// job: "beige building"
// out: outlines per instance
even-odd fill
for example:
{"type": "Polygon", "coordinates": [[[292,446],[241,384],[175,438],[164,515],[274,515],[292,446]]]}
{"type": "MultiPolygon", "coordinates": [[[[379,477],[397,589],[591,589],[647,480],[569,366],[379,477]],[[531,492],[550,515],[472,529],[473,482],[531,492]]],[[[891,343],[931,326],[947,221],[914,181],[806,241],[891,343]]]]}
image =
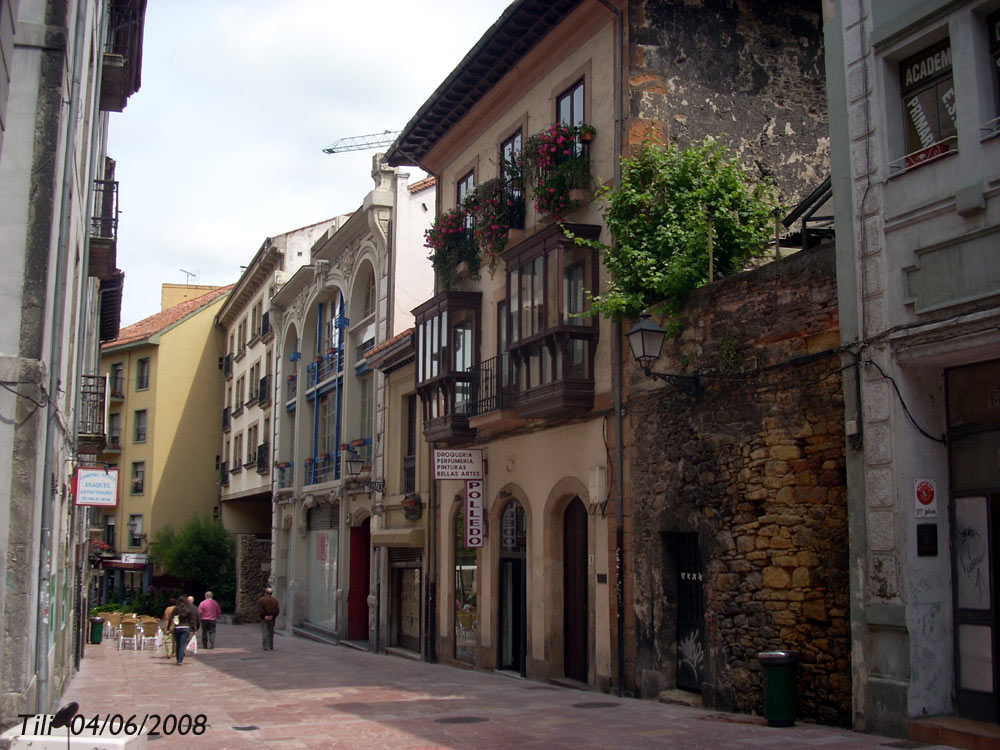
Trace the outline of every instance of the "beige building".
{"type": "Polygon", "coordinates": [[[223,381],[222,367],[223,339],[213,320],[232,287],[218,287],[189,298],[190,290],[180,285],[164,285],[162,312],[121,329],[118,337],[102,346],[101,371],[107,374],[109,386],[108,446],[98,459],[119,472],[118,506],[100,519],[101,536],[107,547],[95,573],[99,601],[106,601],[114,590],[119,599],[130,591],[142,591],[152,583],[153,567],[147,555],[148,546],[157,532],[169,524],[176,530],[193,516],[212,516],[217,513],[221,426],[218,416],[218,397],[223,381]]]}
{"type": "MultiPolygon", "coordinates": [[[[668,673],[639,650],[653,627],[633,599],[635,533],[627,510],[628,468],[620,450],[622,328],[590,312],[590,297],[605,289],[610,277],[598,253],[568,237],[611,242],[593,189],[617,181],[619,160],[650,134],[683,146],[711,134],[775,179],[786,203],[795,204],[826,176],[820,17],[811,11],[796,18],[801,36],[785,26],[787,18],[766,19],[736,3],[715,5],[518,0],[487,32],[406,126],[387,156],[391,165],[417,165],[438,178],[437,221],[429,237],[437,279],[434,295],[415,307],[415,372],[424,437],[433,447],[483,456],[482,488],[448,477],[432,484],[429,534],[437,586],[432,589],[433,650],[438,659],[540,679],[564,679],[596,688],[640,691],[641,684],[674,687],[668,673]]],[[[726,666],[719,661],[716,675],[697,674],[695,687],[725,677],[726,666]]]]}

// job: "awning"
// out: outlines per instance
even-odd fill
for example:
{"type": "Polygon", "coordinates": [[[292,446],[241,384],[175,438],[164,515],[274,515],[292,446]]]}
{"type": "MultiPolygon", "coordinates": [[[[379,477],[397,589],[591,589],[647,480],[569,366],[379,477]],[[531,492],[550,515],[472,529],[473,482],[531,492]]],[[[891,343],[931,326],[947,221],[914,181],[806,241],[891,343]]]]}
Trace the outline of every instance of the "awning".
{"type": "Polygon", "coordinates": [[[406,529],[385,529],[373,531],[371,535],[371,545],[377,547],[400,547],[423,548],[425,536],[423,527],[414,527],[406,529]]]}
{"type": "Polygon", "coordinates": [[[143,570],[147,567],[147,563],[133,562],[123,562],[119,560],[103,560],[102,564],[104,568],[108,568],[130,570],[135,570],[139,571],[143,570]]]}

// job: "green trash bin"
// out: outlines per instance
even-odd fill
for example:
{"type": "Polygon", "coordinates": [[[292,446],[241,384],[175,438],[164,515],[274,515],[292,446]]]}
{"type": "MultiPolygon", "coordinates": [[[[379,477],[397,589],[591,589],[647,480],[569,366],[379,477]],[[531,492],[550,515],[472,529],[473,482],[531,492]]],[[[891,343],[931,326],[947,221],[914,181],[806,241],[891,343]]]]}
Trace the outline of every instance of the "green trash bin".
{"type": "Polygon", "coordinates": [[[799,660],[798,652],[782,651],[760,652],[757,657],[764,670],[763,713],[770,726],[787,727],[795,724],[797,710],[796,667],[799,660]]]}
{"type": "Polygon", "coordinates": [[[90,644],[99,644],[102,642],[103,634],[104,622],[103,618],[97,617],[90,617],[90,644]]]}

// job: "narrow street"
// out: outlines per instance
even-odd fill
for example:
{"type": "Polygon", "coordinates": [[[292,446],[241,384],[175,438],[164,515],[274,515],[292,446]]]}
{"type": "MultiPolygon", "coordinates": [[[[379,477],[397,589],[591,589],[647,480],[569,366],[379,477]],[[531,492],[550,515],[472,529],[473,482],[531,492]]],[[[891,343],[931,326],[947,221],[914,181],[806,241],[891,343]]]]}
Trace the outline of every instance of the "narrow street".
{"type": "Polygon", "coordinates": [[[636,748],[793,749],[818,747],[848,750],[929,746],[807,724],[786,728],[767,727],[764,719],[586,692],[496,674],[419,662],[396,656],[374,654],[278,635],[273,652],[262,652],[257,625],[222,625],[218,629],[216,649],[187,657],[180,668],[161,652],[117,650],[115,640],[88,646],[81,670],[72,681],[62,703],[77,700],[84,719],[137,715],[137,725],[147,715],[158,714],[162,731],[191,726],[202,734],[150,736],[150,748],[303,748],[430,749],[457,748],[537,750],[557,748],[636,748]]]}

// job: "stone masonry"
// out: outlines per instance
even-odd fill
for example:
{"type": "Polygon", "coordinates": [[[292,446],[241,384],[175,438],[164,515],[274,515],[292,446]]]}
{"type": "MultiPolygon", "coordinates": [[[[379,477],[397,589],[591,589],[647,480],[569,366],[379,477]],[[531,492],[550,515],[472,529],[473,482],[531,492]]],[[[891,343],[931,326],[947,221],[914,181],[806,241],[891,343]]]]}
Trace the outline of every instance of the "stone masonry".
{"type": "Polygon", "coordinates": [[[625,592],[635,632],[626,668],[637,691],[647,694],[677,685],[678,584],[671,544],[678,533],[696,537],[700,561],[704,631],[703,701],[707,707],[759,713],[762,700],[762,671],[756,654],[772,649],[794,650],[802,654],[798,670],[799,716],[824,723],[850,725],[851,709],[847,504],[845,483],[842,381],[853,382],[853,376],[841,375],[834,255],[829,247],[802,253],[713,284],[691,295],[683,312],[683,333],[666,343],[656,370],[698,375],[705,392],[695,399],[672,385],[646,379],[634,366],[627,382],[626,464],[632,468],[625,489],[633,504],[626,520],[626,556],[631,558],[632,585],[625,592]]]}
{"type": "Polygon", "coordinates": [[[235,614],[237,623],[255,622],[259,620],[258,602],[268,584],[270,569],[271,542],[269,538],[260,538],[252,534],[239,534],[235,536],[237,541],[236,558],[236,568],[237,584],[235,614]]]}

